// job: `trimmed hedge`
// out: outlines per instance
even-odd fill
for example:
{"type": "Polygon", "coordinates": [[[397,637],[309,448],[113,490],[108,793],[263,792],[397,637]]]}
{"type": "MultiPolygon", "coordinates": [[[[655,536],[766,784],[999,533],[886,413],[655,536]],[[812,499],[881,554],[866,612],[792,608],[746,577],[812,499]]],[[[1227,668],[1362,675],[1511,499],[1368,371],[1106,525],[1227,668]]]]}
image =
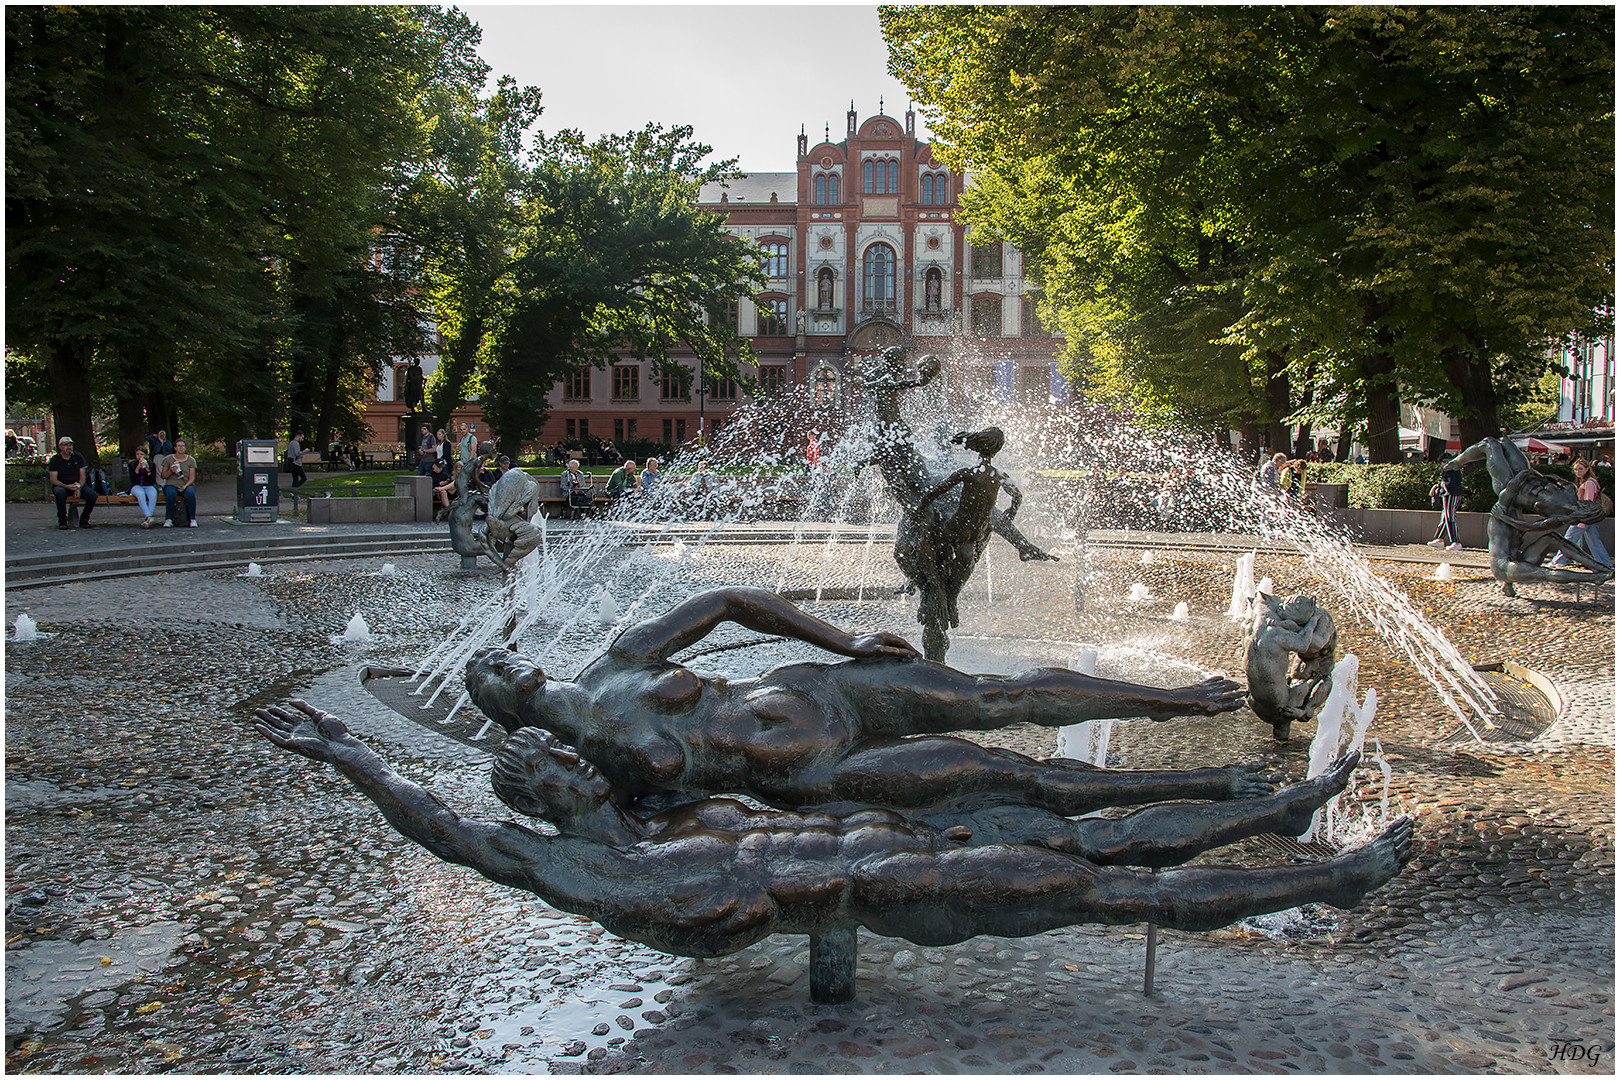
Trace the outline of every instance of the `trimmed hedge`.
{"type": "MultiPolygon", "coordinates": [[[[1307,479],[1311,482],[1348,484],[1347,505],[1351,508],[1433,510],[1428,491],[1440,479],[1445,465],[1431,462],[1405,462],[1393,464],[1320,463],[1308,466],[1307,479]]],[[[1497,501],[1488,472],[1482,465],[1464,470],[1464,494],[1460,511],[1488,513],[1497,501]]],[[[1534,466],[1538,472],[1575,484],[1573,469],[1563,464],[1542,464],[1534,466]]],[[[1598,478],[1605,492],[1613,499],[1614,477],[1612,470],[1598,469],[1598,478]]]]}

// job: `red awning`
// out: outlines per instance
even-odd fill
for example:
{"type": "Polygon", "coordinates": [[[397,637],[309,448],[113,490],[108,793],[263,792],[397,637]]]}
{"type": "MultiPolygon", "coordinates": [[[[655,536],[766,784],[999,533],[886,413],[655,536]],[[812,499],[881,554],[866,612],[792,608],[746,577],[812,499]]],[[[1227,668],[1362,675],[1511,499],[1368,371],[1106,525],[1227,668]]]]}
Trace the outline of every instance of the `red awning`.
{"type": "Polygon", "coordinates": [[[1540,453],[1566,453],[1570,451],[1570,447],[1561,444],[1546,442],[1533,436],[1514,440],[1521,448],[1540,453]]]}

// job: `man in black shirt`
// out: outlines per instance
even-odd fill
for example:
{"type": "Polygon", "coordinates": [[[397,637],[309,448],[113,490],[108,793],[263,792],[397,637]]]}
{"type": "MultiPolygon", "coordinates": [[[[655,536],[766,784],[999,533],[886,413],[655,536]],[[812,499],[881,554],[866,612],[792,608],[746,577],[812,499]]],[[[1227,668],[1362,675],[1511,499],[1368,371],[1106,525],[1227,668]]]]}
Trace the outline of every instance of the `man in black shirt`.
{"type": "Polygon", "coordinates": [[[60,529],[68,529],[67,500],[71,494],[84,499],[84,507],[80,521],[80,528],[91,528],[90,516],[96,501],[96,494],[93,488],[85,483],[87,467],[83,458],[73,450],[73,439],[63,435],[58,442],[58,453],[47,462],[49,479],[55,495],[60,529]]]}

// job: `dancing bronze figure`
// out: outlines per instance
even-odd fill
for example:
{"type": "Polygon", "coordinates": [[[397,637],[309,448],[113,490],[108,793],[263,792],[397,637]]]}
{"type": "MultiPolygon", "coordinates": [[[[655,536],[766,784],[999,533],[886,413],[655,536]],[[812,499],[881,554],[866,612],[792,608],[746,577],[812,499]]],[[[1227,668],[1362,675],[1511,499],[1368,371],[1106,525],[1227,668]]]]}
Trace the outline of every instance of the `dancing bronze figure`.
{"type": "MultiPolygon", "coordinates": [[[[915,378],[907,372],[905,351],[897,346],[883,349],[878,364],[864,373],[864,394],[872,407],[876,427],[872,463],[878,466],[888,493],[902,508],[913,508],[929,490],[943,479],[944,474],[935,468],[918,452],[915,435],[901,415],[901,392],[925,386],[941,373],[940,361],[933,355],[921,357],[915,378]]],[[[1017,548],[1021,561],[1054,561],[1058,559],[1031,542],[1014,524],[1016,501],[1012,509],[991,513],[991,531],[1017,548]]],[[[954,497],[944,496],[947,510],[954,497]]]]}
{"type": "Polygon", "coordinates": [[[681,603],[662,617],[630,627],[572,683],[551,678],[520,655],[500,647],[481,650],[468,664],[466,683],[474,704],[509,731],[534,725],[579,748],[613,783],[617,797],[630,802],[657,793],[704,796],[718,792],[746,793],[785,810],[877,805],[908,811],[940,806],[971,795],[1000,795],[1066,816],[1108,807],[1180,799],[1222,800],[1263,795],[1272,790],[1259,765],[1174,771],[1115,771],[1063,759],[1039,760],[944,734],[961,730],[992,730],[1020,722],[1055,727],[1095,718],[1212,715],[1241,707],[1244,693],[1235,683],[1219,678],[1168,690],[1093,677],[1062,668],[1042,668],[1011,676],[971,675],[921,659],[904,639],[883,631],[854,638],[761,588],[730,587],[702,593],[681,603]],[[792,638],[853,659],[839,663],[794,663],[746,680],[703,676],[669,659],[725,623],[792,638]]]}
{"type": "Polygon", "coordinates": [[[431,794],[399,776],[333,717],[296,700],[292,712],[275,707],[257,711],[255,728],[270,742],[313,760],[332,764],[382,810],[390,825],[440,858],[472,868],[490,880],[534,893],[555,907],[592,918],[618,935],[682,956],[726,955],[777,932],[811,934],[814,970],[819,940],[840,942],[838,959],[848,970],[820,980],[821,1000],[844,1000],[853,991],[854,927],[924,945],[949,945],[983,933],[1016,938],[1079,923],[1151,923],[1186,930],[1211,930],[1245,917],[1316,902],[1347,909],[1394,876],[1410,857],[1411,821],[1401,818],[1374,841],[1321,864],[1248,870],[1182,869],[1155,874],[1101,866],[1069,851],[989,840],[970,823],[942,829],[883,809],[861,808],[842,814],[757,811],[730,799],[708,799],[649,817],[628,816],[612,799],[611,785],[587,762],[540,731],[518,732],[497,755],[496,790],[515,809],[556,823],[560,836],[545,836],[520,824],[464,819],[431,794]]]}

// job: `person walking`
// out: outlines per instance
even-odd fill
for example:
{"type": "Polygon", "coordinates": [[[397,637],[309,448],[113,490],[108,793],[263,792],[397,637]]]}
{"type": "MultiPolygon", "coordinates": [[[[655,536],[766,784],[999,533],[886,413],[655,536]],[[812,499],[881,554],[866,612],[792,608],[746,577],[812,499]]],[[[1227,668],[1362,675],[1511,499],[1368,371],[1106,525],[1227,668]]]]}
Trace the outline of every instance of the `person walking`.
{"type": "Polygon", "coordinates": [[[156,483],[156,468],[150,459],[146,445],[140,445],[135,448],[135,457],[130,469],[131,492],[135,497],[144,517],[142,528],[150,528],[155,514],[158,494],[156,483]]]}
{"type": "Polygon", "coordinates": [[[178,438],[173,442],[174,452],[161,458],[159,462],[159,479],[163,481],[166,513],[164,528],[173,527],[177,499],[183,502],[186,510],[188,527],[197,528],[195,491],[196,461],[187,452],[187,441],[183,438],[178,438]]]}
{"type": "Polygon", "coordinates": [[[1428,542],[1429,546],[1457,550],[1462,548],[1456,516],[1463,494],[1463,483],[1461,471],[1451,466],[1443,470],[1441,479],[1436,486],[1436,493],[1440,501],[1441,518],[1437,526],[1435,538],[1428,542]]]}
{"type": "Polygon", "coordinates": [[[57,454],[47,461],[47,474],[55,496],[58,513],[58,528],[65,530],[71,528],[68,516],[67,500],[71,495],[83,499],[83,509],[78,527],[85,529],[93,527],[89,519],[97,498],[96,492],[88,482],[88,468],[82,456],[75,452],[73,439],[65,435],[59,438],[57,454]]]}
{"type": "Polygon", "coordinates": [[[307,482],[307,475],[301,464],[303,453],[301,441],[304,437],[302,431],[295,431],[285,451],[285,457],[292,480],[291,489],[295,489],[307,482]]]}
{"type": "Polygon", "coordinates": [[[474,424],[468,422],[461,425],[462,436],[459,442],[459,450],[460,460],[464,463],[471,462],[477,451],[477,440],[474,424]]]}

